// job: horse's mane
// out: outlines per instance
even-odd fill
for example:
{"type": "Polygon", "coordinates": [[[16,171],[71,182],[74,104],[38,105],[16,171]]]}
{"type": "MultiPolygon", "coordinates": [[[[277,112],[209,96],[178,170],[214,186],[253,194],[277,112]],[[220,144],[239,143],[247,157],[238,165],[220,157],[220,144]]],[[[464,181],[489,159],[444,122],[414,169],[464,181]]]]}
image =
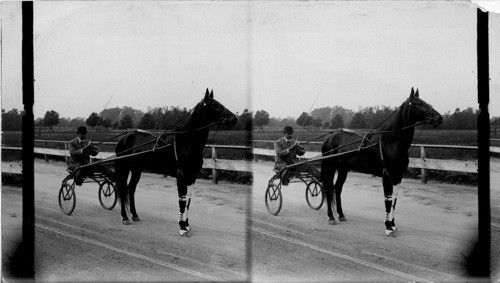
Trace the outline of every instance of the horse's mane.
{"type": "MultiPolygon", "coordinates": [[[[385,143],[404,142],[404,144],[410,144],[413,138],[414,131],[414,127],[407,129],[399,130],[407,126],[409,126],[408,116],[409,107],[408,100],[405,100],[401,105],[392,115],[386,122],[384,126],[379,130],[384,131],[389,131],[389,132],[381,134],[382,142],[385,143]]],[[[378,140],[378,137],[375,138],[378,140]]]]}
{"type": "Polygon", "coordinates": [[[199,116],[200,114],[200,108],[202,104],[201,100],[193,109],[190,114],[189,114],[187,119],[186,122],[176,128],[176,130],[183,131],[188,130],[192,130],[198,127],[199,127],[199,123],[201,119],[199,116]]]}

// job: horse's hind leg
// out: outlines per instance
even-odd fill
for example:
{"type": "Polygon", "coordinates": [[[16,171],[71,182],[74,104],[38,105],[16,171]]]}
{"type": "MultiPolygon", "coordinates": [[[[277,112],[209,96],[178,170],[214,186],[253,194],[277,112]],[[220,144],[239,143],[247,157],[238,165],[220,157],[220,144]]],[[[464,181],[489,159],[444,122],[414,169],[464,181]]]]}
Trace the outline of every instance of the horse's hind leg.
{"type": "Polygon", "coordinates": [[[136,188],[141,176],[142,170],[141,168],[135,168],[133,169],[132,170],[132,175],[128,185],[129,198],[130,204],[130,211],[132,215],[132,220],[135,221],[140,221],[140,219],[137,214],[135,204],[135,194],[136,188]]]}
{"type": "Polygon", "coordinates": [[[321,175],[323,186],[324,191],[326,195],[327,203],[327,214],[329,218],[329,224],[334,226],[335,220],[332,208],[334,200],[333,191],[334,193],[334,187],[333,182],[336,169],[333,162],[330,160],[324,159],[321,164],[321,175]]]}
{"type": "Polygon", "coordinates": [[[129,201],[128,199],[127,182],[129,172],[129,168],[121,164],[117,163],[115,167],[116,186],[118,191],[121,209],[122,223],[125,225],[131,225],[127,215],[127,208],[129,201]]]}
{"type": "Polygon", "coordinates": [[[335,183],[334,189],[336,198],[337,211],[339,215],[339,220],[341,221],[345,221],[347,220],[343,212],[342,208],[341,199],[341,195],[342,189],[347,177],[348,171],[345,171],[341,170],[343,171],[338,171],[337,179],[335,183]]]}

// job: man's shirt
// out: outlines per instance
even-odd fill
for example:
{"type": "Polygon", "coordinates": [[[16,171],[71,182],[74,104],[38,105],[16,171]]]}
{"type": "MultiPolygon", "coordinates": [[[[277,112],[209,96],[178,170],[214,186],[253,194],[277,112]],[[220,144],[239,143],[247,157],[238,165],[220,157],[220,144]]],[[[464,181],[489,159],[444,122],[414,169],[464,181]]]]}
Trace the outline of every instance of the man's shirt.
{"type": "Polygon", "coordinates": [[[91,146],[86,149],[82,151],[81,149],[85,147],[89,142],[85,140],[81,140],[77,137],[69,142],[69,152],[71,157],[68,166],[71,169],[75,169],[76,167],[90,163],[90,155],[94,156],[99,153],[91,146]]]}
{"type": "Polygon", "coordinates": [[[289,164],[297,163],[299,160],[296,156],[302,156],[306,152],[297,147],[293,150],[289,150],[290,147],[295,144],[296,141],[294,139],[286,140],[284,136],[278,140],[274,142],[274,147],[276,155],[276,159],[275,166],[276,169],[280,169],[289,164]]]}

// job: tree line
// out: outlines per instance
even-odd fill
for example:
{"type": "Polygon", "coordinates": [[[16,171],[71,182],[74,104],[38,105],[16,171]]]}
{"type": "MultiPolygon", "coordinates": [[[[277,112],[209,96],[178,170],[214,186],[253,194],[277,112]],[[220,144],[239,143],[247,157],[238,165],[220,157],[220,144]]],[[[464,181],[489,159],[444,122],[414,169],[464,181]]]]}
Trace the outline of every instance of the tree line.
{"type": "MultiPolygon", "coordinates": [[[[324,107],[315,109],[309,113],[303,112],[296,117],[278,118],[271,117],[269,113],[264,110],[253,112],[245,109],[241,114],[237,112],[238,124],[231,130],[243,130],[250,129],[254,126],[260,129],[268,128],[279,128],[289,125],[311,130],[344,128],[359,129],[371,129],[376,127],[398,109],[387,106],[381,106],[361,108],[356,112],[339,106],[333,107],[324,107]]],[[[114,129],[126,129],[137,128],[151,130],[163,130],[170,129],[189,115],[189,111],[185,108],[170,106],[149,108],[144,112],[127,106],[120,108],[112,108],[104,110],[99,113],[93,112],[86,118],[81,117],[73,118],[61,118],[57,112],[53,110],[46,112],[43,118],[37,118],[34,126],[52,128],[57,127],[61,128],[75,128],[82,125],[86,125],[94,129],[98,128],[107,130],[114,129]]],[[[480,111],[470,108],[462,110],[457,108],[453,113],[449,112],[443,114],[443,124],[436,129],[472,130],[477,129],[477,117],[480,111]]],[[[7,131],[21,130],[23,112],[15,108],[9,111],[2,110],[2,130],[7,131]]],[[[500,125],[500,117],[493,117],[490,121],[492,125],[500,125]]],[[[226,130],[222,126],[221,130],[226,130]]]]}

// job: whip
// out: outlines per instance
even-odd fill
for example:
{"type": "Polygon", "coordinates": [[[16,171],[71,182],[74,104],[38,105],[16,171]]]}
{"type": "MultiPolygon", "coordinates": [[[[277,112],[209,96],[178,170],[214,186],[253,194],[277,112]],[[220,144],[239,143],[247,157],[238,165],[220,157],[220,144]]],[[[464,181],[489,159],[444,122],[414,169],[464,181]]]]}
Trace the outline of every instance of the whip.
{"type": "MultiPolygon", "coordinates": [[[[89,140],[89,146],[91,143],[92,139],[95,132],[95,129],[99,124],[102,118],[102,116],[99,116],[98,122],[97,123],[94,127],[94,131],[93,129],[92,134],[89,140]]],[[[101,112],[101,113],[106,109],[108,105],[115,93],[118,87],[117,86],[108,100],[104,108],[101,112]]]]}
{"type": "MultiPolygon", "coordinates": [[[[306,122],[309,117],[309,115],[317,99],[324,88],[324,85],[317,94],[313,102],[310,107],[309,111],[308,111],[306,116],[302,125],[302,129],[303,128],[306,122]]],[[[299,138],[299,137],[301,133],[299,131],[299,133],[296,139],[296,140],[298,144],[299,138]]]]}

